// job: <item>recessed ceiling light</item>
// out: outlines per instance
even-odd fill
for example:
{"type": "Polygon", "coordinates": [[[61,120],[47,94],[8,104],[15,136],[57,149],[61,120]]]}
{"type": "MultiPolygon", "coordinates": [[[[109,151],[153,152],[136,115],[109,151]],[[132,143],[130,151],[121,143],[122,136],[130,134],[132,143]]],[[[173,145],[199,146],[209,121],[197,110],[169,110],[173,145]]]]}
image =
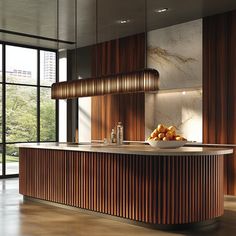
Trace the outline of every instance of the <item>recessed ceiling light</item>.
{"type": "Polygon", "coordinates": [[[155,12],[160,13],[161,13],[165,12],[169,10],[169,8],[158,8],[160,9],[156,9],[155,12]]]}
{"type": "Polygon", "coordinates": [[[130,20],[128,19],[124,19],[120,20],[117,20],[117,23],[120,24],[126,24],[130,22],[130,20]]]}

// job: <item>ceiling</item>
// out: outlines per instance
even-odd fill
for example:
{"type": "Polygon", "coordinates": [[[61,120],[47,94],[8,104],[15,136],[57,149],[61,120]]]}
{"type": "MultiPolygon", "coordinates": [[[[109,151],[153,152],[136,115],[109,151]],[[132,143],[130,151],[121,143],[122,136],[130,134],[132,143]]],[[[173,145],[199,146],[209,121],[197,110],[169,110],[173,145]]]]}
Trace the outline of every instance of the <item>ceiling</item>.
{"type": "Polygon", "coordinates": [[[236,0],[199,0],[195,1],[185,0],[147,0],[147,16],[145,13],[145,0],[97,0],[97,9],[96,6],[96,0],[77,0],[77,32],[75,30],[76,20],[75,0],[0,0],[0,40],[17,43],[52,48],[74,48],[75,44],[63,43],[56,43],[54,40],[58,38],[62,41],[67,41],[72,43],[76,41],[75,33],[77,33],[77,46],[81,47],[104,41],[139,33],[145,31],[145,14],[147,17],[147,29],[151,30],[189,21],[211,15],[236,9],[236,0]],[[37,36],[50,38],[46,40],[1,32],[1,30],[5,30],[37,36]],[[156,13],[154,9],[159,9],[165,7],[169,8],[169,11],[162,13],[156,13]],[[128,19],[130,23],[124,24],[117,23],[118,20],[125,20],[128,19]],[[57,4],[59,1],[59,15],[57,15],[57,4]],[[97,23],[96,20],[96,11],[97,13],[97,23]]]}

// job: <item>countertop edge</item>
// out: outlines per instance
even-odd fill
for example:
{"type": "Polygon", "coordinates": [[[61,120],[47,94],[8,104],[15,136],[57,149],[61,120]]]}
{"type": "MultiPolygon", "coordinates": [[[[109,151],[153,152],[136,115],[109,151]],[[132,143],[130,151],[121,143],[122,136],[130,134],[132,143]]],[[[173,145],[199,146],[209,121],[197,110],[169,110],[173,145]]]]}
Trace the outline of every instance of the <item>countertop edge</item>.
{"type": "Polygon", "coordinates": [[[131,154],[135,155],[156,156],[201,156],[220,155],[218,156],[232,154],[233,152],[233,148],[226,148],[204,147],[185,147],[174,149],[156,149],[151,147],[147,145],[124,145],[117,147],[102,146],[84,145],[80,146],[80,145],[75,146],[63,144],[56,143],[48,144],[26,144],[20,143],[22,144],[16,144],[17,147],[22,148],[42,149],[55,150],[63,150],[83,152],[109,153],[118,154],[131,154]]]}

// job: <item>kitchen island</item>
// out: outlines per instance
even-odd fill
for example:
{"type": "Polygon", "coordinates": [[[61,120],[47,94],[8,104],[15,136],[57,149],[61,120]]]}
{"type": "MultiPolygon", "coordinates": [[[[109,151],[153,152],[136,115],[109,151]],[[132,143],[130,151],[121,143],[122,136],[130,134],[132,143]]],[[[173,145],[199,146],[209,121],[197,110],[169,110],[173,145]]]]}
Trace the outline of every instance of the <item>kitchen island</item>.
{"type": "Polygon", "coordinates": [[[100,144],[86,145],[64,144],[56,143],[42,144],[20,144],[20,193],[24,195],[25,199],[38,200],[42,202],[51,202],[77,208],[121,218],[127,221],[154,227],[170,227],[204,225],[223,215],[224,209],[223,181],[224,169],[224,155],[232,153],[232,149],[227,148],[184,147],[176,149],[155,149],[147,145],[120,145],[122,146],[100,144]]]}

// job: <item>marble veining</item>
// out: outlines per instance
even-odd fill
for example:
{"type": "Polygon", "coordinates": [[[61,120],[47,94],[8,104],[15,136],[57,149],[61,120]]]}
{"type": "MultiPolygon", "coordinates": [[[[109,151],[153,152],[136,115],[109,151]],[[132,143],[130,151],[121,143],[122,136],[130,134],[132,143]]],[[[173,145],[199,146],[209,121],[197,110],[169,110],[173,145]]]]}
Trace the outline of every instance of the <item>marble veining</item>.
{"type": "Polygon", "coordinates": [[[186,57],[182,55],[176,53],[172,53],[172,52],[160,47],[156,46],[157,47],[150,46],[148,47],[148,51],[150,62],[152,59],[154,63],[159,66],[164,67],[165,67],[167,63],[171,66],[175,67],[175,69],[176,69],[183,73],[187,76],[188,75],[187,71],[186,71],[182,68],[184,64],[191,63],[195,63],[197,60],[191,57],[186,57]]]}
{"type": "Polygon", "coordinates": [[[202,19],[193,21],[160,29],[155,30],[148,32],[148,40],[147,63],[149,68],[153,68],[158,70],[160,74],[160,89],[167,89],[189,87],[194,87],[201,86],[202,82],[202,19]]]}

